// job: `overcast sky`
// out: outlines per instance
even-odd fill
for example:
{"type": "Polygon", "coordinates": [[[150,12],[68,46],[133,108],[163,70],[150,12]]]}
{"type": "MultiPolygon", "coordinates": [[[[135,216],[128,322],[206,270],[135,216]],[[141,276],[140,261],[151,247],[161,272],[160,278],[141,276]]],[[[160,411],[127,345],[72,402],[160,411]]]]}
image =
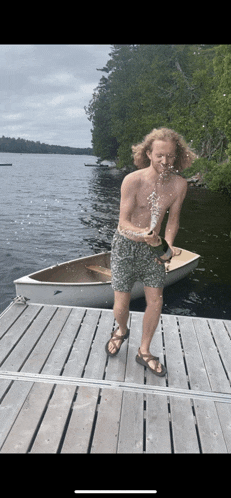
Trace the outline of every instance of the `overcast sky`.
{"type": "Polygon", "coordinates": [[[0,45],[0,136],[11,137],[43,142],[49,144],[77,147],[91,147],[91,131],[92,124],[87,118],[84,109],[91,99],[93,91],[97,86],[103,73],[96,68],[103,68],[108,60],[112,45],[76,45],[0,45]]]}

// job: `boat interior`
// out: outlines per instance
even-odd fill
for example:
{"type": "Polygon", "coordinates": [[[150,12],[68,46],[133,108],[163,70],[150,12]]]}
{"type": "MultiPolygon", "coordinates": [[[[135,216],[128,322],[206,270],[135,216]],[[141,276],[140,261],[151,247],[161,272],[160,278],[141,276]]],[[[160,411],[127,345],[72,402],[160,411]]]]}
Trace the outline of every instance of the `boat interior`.
{"type": "Polygon", "coordinates": [[[67,262],[37,272],[29,275],[33,279],[42,282],[78,283],[103,282],[111,281],[110,271],[106,275],[102,269],[107,269],[110,270],[110,252],[107,252],[67,262]],[[97,269],[93,270],[89,269],[88,266],[93,266],[97,269]],[[100,267],[103,271],[100,272],[100,267]]]}
{"type": "MultiPolygon", "coordinates": [[[[42,282],[78,283],[107,282],[111,282],[110,265],[110,259],[111,253],[107,252],[66,262],[37,272],[29,275],[31,279],[42,282]]],[[[180,255],[173,258],[170,263],[166,263],[166,271],[171,271],[187,264],[194,259],[200,256],[187,250],[182,249],[180,255]]]]}

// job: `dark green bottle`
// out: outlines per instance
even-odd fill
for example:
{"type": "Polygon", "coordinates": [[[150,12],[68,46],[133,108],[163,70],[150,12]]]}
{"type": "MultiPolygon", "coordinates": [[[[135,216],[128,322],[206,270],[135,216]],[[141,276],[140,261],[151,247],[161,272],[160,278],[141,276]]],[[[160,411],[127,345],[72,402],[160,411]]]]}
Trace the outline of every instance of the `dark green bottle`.
{"type": "MultiPolygon", "coordinates": [[[[164,238],[160,237],[158,238],[162,241],[161,242],[158,246],[153,246],[149,245],[149,246],[159,261],[161,261],[161,263],[164,263],[170,261],[172,256],[172,251],[167,242],[164,238]]],[[[150,235],[152,234],[152,230],[149,234],[150,235]]]]}

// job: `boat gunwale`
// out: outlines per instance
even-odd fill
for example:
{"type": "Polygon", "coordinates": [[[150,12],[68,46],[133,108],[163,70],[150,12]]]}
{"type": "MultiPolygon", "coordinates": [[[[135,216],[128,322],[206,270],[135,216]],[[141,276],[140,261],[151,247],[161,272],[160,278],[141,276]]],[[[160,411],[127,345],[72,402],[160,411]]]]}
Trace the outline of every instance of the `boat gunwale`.
{"type": "MultiPolygon", "coordinates": [[[[46,285],[61,286],[80,286],[111,285],[111,280],[103,282],[101,281],[97,282],[55,282],[35,280],[32,278],[33,276],[43,272],[54,268],[59,267],[76,262],[80,262],[84,260],[93,256],[98,256],[110,253],[109,251],[83,257],[61,263],[57,265],[54,265],[30,274],[23,276],[18,279],[14,280],[14,284],[46,285]]],[[[188,261],[183,262],[180,266],[169,270],[165,273],[170,273],[172,274],[177,271],[181,268],[192,263],[194,261],[202,257],[196,253],[192,253],[192,252],[185,249],[177,248],[196,255],[188,261]]]]}

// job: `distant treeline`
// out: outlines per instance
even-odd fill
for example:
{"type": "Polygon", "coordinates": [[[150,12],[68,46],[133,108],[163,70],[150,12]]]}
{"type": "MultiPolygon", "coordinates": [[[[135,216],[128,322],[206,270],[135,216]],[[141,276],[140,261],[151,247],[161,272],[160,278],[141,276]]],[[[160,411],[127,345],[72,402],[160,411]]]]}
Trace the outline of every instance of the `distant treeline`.
{"type": "Polygon", "coordinates": [[[20,138],[16,138],[18,139],[2,136],[0,139],[0,152],[25,153],[30,153],[53,154],[62,154],[85,155],[93,155],[93,148],[75,148],[66,146],[50,145],[44,143],[40,143],[40,141],[35,141],[37,142],[27,140],[20,138]]]}

